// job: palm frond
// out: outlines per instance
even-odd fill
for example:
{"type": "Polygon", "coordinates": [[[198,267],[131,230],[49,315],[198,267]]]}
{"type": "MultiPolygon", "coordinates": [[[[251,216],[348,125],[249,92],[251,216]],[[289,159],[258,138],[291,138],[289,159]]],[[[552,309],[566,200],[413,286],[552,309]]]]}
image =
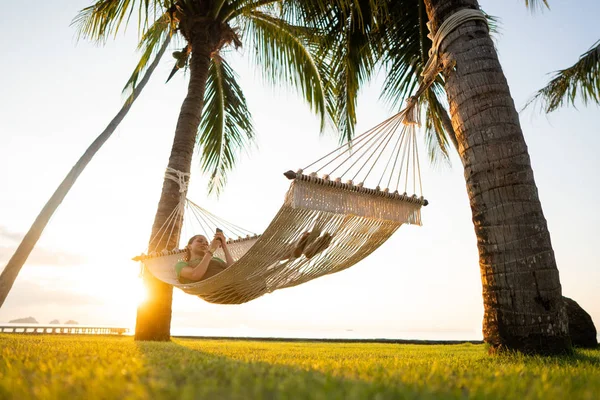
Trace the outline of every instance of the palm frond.
{"type": "Polygon", "coordinates": [[[336,105],[337,111],[335,119],[340,135],[340,142],[350,141],[354,136],[356,121],[356,110],[360,89],[370,78],[374,72],[374,64],[373,55],[368,45],[365,41],[365,35],[355,34],[346,41],[347,48],[340,48],[339,52],[331,59],[335,60],[332,75],[337,82],[334,92],[336,97],[336,105]]]}
{"type": "Polygon", "coordinates": [[[81,10],[70,24],[76,27],[78,34],[78,39],[85,38],[102,43],[106,41],[110,35],[116,35],[123,24],[127,26],[133,14],[137,9],[138,29],[139,34],[153,21],[162,14],[163,2],[159,0],[146,0],[142,1],[128,0],[98,0],[92,5],[81,10]]]}
{"type": "Polygon", "coordinates": [[[367,82],[375,71],[377,53],[373,47],[378,44],[370,39],[373,22],[370,0],[356,0],[347,5],[339,1],[323,2],[319,0],[309,0],[301,2],[290,2],[297,7],[289,6],[282,11],[285,19],[298,19],[302,25],[312,27],[314,34],[308,38],[316,52],[315,57],[326,91],[327,112],[339,131],[340,142],[350,141],[354,135],[356,121],[356,110],[358,95],[363,84],[367,82]]]}
{"type": "Polygon", "coordinates": [[[362,4],[363,10],[355,9],[346,20],[341,22],[345,25],[341,34],[337,36],[340,40],[333,44],[333,52],[330,57],[332,61],[333,69],[332,76],[339,82],[336,88],[337,110],[336,120],[341,141],[350,141],[354,136],[356,121],[356,108],[361,87],[371,78],[374,72],[377,59],[377,53],[373,46],[374,43],[371,38],[370,24],[364,19],[363,15],[368,15],[368,10],[369,4],[367,0],[362,4]]]}
{"type": "Polygon", "coordinates": [[[301,20],[305,24],[316,27],[321,23],[326,22],[328,18],[334,16],[343,20],[347,20],[351,17],[359,30],[366,32],[375,20],[385,20],[390,0],[304,0],[300,1],[283,2],[282,7],[284,17],[288,20],[301,20]]]}
{"type": "Polygon", "coordinates": [[[219,20],[224,21],[230,21],[242,15],[247,15],[253,11],[260,11],[273,12],[277,6],[280,6],[281,0],[242,0],[240,1],[233,1],[226,4],[221,8],[219,15],[220,15],[219,20]]]}
{"type": "MultiPolygon", "coordinates": [[[[407,12],[408,2],[404,0],[395,2],[389,8],[389,14],[390,24],[382,26],[378,32],[384,53],[383,57],[388,73],[384,82],[383,92],[381,97],[395,108],[400,108],[404,106],[404,101],[413,94],[420,82],[420,75],[429,56],[428,54],[432,44],[431,40],[427,36],[427,18],[424,8],[423,0],[419,0],[419,7],[413,7],[413,12],[407,12]]],[[[437,80],[438,90],[442,90],[442,81],[437,80]]]]}
{"type": "Polygon", "coordinates": [[[325,89],[322,84],[318,66],[308,47],[307,34],[306,28],[291,25],[280,19],[259,11],[253,11],[248,14],[248,23],[244,34],[250,43],[250,48],[254,49],[253,56],[256,63],[261,66],[262,75],[265,81],[274,85],[282,83],[286,86],[291,86],[298,89],[311,108],[321,119],[321,129],[325,127],[326,111],[325,89]]]}
{"type": "Polygon", "coordinates": [[[434,89],[430,87],[423,95],[423,102],[427,103],[425,107],[425,140],[428,150],[429,157],[431,164],[436,165],[443,163],[450,166],[450,152],[452,148],[449,135],[454,135],[454,131],[448,132],[447,125],[444,120],[447,116],[447,111],[438,98],[434,89]]]}
{"type": "Polygon", "coordinates": [[[545,8],[550,9],[549,5],[548,0],[525,0],[525,6],[529,9],[533,11],[539,10],[543,10],[545,8]]]}
{"type": "Polygon", "coordinates": [[[198,150],[201,154],[201,168],[203,172],[210,174],[209,191],[219,194],[225,186],[228,172],[232,170],[236,162],[236,156],[239,151],[247,149],[254,139],[254,131],[250,112],[249,112],[243,92],[236,80],[236,75],[227,62],[218,55],[214,55],[211,61],[205,94],[205,103],[199,130],[198,143],[198,150]]]}
{"type": "Polygon", "coordinates": [[[134,90],[140,75],[145,71],[152,56],[156,54],[161,43],[165,41],[167,37],[171,37],[174,32],[174,27],[168,13],[165,13],[152,25],[148,28],[142,37],[138,45],[138,50],[142,50],[142,55],[131,76],[127,82],[122,92],[126,94],[134,90]]]}
{"type": "Polygon", "coordinates": [[[585,106],[590,102],[600,104],[600,41],[598,41],[585,53],[580,57],[578,62],[566,69],[556,72],[553,79],[543,88],[536,93],[527,103],[524,108],[539,101],[544,112],[549,113],[565,105],[574,105],[576,100],[580,98],[585,106]]]}

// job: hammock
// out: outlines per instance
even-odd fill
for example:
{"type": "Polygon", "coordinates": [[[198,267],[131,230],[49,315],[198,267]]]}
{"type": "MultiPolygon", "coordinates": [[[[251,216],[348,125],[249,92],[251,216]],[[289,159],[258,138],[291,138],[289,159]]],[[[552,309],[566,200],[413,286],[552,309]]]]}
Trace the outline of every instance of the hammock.
{"type": "MultiPolygon", "coordinates": [[[[356,138],[351,145],[343,145],[302,170],[285,172],[285,176],[292,181],[281,208],[262,235],[253,234],[212,214],[184,197],[187,190],[187,175],[173,170],[167,171],[167,177],[181,183],[182,199],[158,233],[160,241],[177,230],[175,226],[183,215],[194,216],[202,229],[192,231],[192,235],[202,232],[210,239],[218,226],[229,237],[227,242],[235,263],[215,276],[193,283],[180,283],[173,266],[185,256],[185,248],[153,252],[136,257],[153,276],[162,281],[212,303],[223,304],[241,304],[276,290],[295,286],[324,275],[344,270],[365,258],[381,245],[404,223],[421,225],[420,208],[428,202],[421,196],[406,194],[410,183],[414,192],[421,189],[420,173],[414,125],[403,111],[356,138]],[[374,189],[365,188],[364,181],[375,176],[380,177],[374,189]],[[331,179],[332,174],[344,170],[336,179],[331,179]],[[304,170],[314,167],[314,172],[304,175],[304,170]],[[329,173],[318,176],[326,167],[329,173]],[[404,194],[398,191],[403,182],[404,194]],[[353,183],[360,176],[360,184],[353,183]],[[344,182],[343,177],[353,177],[344,182]],[[303,246],[298,246],[302,238],[303,246]],[[382,182],[387,186],[381,189],[382,182]]],[[[214,256],[224,258],[222,250],[218,249],[214,256]]]]}

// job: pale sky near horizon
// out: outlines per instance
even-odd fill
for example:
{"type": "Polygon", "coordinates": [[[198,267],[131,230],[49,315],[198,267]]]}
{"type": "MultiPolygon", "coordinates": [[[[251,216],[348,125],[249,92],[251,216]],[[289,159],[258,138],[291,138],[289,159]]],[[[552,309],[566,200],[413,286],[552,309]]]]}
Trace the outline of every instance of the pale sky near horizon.
{"type": "MultiPolygon", "coordinates": [[[[353,332],[362,337],[423,338],[423,332],[439,332],[442,339],[458,331],[463,339],[480,338],[483,310],[476,243],[460,160],[454,155],[452,168],[430,167],[421,156],[425,194],[431,204],[423,210],[423,227],[405,226],[372,255],[351,269],[289,289],[281,290],[240,306],[215,306],[175,289],[172,329],[213,328],[224,334],[280,334],[284,332],[353,332]]],[[[139,266],[129,259],[145,250],[172,141],[175,123],[188,81],[182,73],[165,86],[164,82],[173,64],[167,56],[119,129],[90,163],[52,219],[0,311],[0,322],[33,315],[40,323],[73,319],[85,324],[133,326],[141,283],[137,276],[139,266]]],[[[102,47],[76,40],[70,21],[90,1],[61,1],[53,3],[38,1],[24,13],[21,5],[5,5],[0,16],[0,41],[3,55],[0,70],[0,269],[5,263],[49,197],[72,166],[119,109],[123,99],[120,92],[137,60],[135,26],[102,47]]],[[[599,169],[600,123],[599,107],[578,105],[544,116],[531,109],[521,112],[521,121],[559,269],[564,295],[578,301],[600,329],[600,255],[595,247],[600,241],[600,214],[596,207],[600,191],[599,169]]],[[[206,197],[206,179],[194,174],[188,197],[216,214],[254,232],[262,232],[281,205],[288,183],[281,172],[304,166],[337,145],[332,131],[320,137],[318,121],[295,94],[263,85],[242,51],[242,55],[227,54],[238,74],[254,118],[257,135],[257,146],[240,160],[221,198],[206,197]]],[[[500,31],[494,40],[518,110],[548,80],[551,72],[571,65],[600,38],[597,22],[600,6],[595,0],[579,1],[577,10],[567,0],[550,2],[552,10],[531,14],[520,1],[480,1],[485,11],[500,18],[500,31]]],[[[378,98],[380,79],[361,92],[357,132],[362,132],[392,115],[392,110],[378,98]]]]}

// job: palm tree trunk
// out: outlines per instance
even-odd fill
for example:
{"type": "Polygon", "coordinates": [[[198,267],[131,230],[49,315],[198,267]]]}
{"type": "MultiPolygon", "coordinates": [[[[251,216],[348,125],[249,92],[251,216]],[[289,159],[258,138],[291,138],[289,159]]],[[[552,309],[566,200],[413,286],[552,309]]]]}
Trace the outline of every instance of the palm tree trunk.
{"type": "Polygon", "coordinates": [[[0,307],[2,306],[12,287],[20,271],[43,232],[50,219],[85,168],[103,145],[110,137],[125,117],[133,104],[147,83],[167,48],[171,38],[170,34],[161,47],[155,58],[140,81],[115,117],[111,121],[102,133],[98,136],[72,168],[40,212],[8,263],[0,276],[0,307]]]}
{"type": "MultiPolygon", "coordinates": [[[[196,31],[192,39],[192,54],[190,66],[190,79],[187,95],[182,105],[177,124],[168,167],[186,173],[190,173],[192,157],[204,103],[204,95],[212,52],[216,45],[214,26],[204,20],[195,27],[196,31]]],[[[172,302],[172,286],[159,281],[150,274],[146,273],[143,278],[148,292],[148,300],[138,307],[136,323],[135,340],[170,341],[171,308],[172,302]]],[[[178,183],[165,178],[152,230],[151,239],[155,236],[179,202],[181,194],[178,183]]],[[[149,248],[159,251],[166,248],[174,248],[178,244],[182,221],[178,221],[176,226],[169,238],[165,238],[159,242],[150,242],[149,248]]]]}
{"type": "MultiPolygon", "coordinates": [[[[548,354],[571,352],[567,317],[562,297],[559,276],[547,226],[540,203],[527,148],[512,97],[487,28],[482,21],[470,21],[458,28],[443,41],[440,53],[448,62],[444,73],[452,123],[458,142],[458,149],[465,171],[466,182],[478,244],[484,304],[483,334],[485,341],[495,349],[519,350],[527,353],[548,354]]],[[[464,8],[479,8],[477,0],[424,0],[434,33],[447,17],[464,8]]]]}

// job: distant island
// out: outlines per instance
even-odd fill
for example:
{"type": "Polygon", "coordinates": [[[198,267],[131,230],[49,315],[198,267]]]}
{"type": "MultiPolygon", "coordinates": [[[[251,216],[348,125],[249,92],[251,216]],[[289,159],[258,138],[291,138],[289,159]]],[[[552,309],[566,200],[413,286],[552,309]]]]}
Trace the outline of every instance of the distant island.
{"type": "Polygon", "coordinates": [[[37,324],[38,322],[35,318],[31,317],[26,317],[28,318],[22,318],[8,321],[10,322],[8,323],[30,323],[37,324]]]}
{"type": "MultiPolygon", "coordinates": [[[[10,319],[9,323],[22,323],[35,324],[39,324],[39,323],[35,318],[30,316],[31,317],[22,318],[11,320],[10,319]]],[[[64,324],[73,325],[79,325],[78,321],[73,320],[69,320],[65,322],[64,323],[64,324]]],[[[57,319],[53,319],[53,320],[48,323],[50,324],[60,324],[60,321],[57,319]]]]}

